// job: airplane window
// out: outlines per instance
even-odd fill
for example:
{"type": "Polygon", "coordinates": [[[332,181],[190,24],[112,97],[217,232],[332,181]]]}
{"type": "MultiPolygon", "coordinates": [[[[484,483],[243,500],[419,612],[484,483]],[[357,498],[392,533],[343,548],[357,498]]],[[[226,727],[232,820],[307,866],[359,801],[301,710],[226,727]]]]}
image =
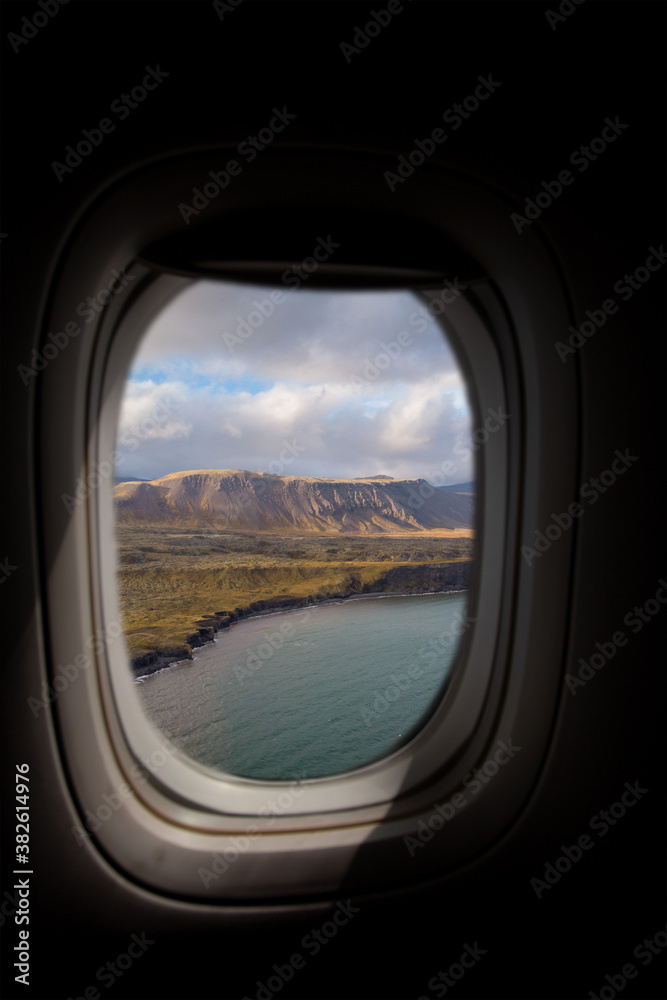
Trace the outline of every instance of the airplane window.
{"type": "MultiPolygon", "coordinates": [[[[519,553],[556,509],[566,509],[576,477],[576,372],[572,366],[553,367],[553,345],[571,320],[558,276],[538,235],[508,241],[506,204],[462,179],[425,175],[426,189],[405,187],[404,215],[388,214],[375,163],[352,161],[370,205],[319,205],[321,182],[308,161],[282,153],[228,204],[212,205],[206,225],[182,233],[173,220],[174,188],[189,190],[210,167],[209,155],[139,174],[102,201],[69,250],[44,330],[65,329],[85,289],[104,288],[112,271],[132,276],[125,295],[107,300],[87,338],[77,338],[39,376],[39,451],[52,689],[59,694],[53,705],[80,822],[71,829],[81,846],[90,836],[132,880],[181,897],[236,901],[287,899],[386,885],[390,850],[392,883],[438,875],[493,843],[513,820],[540,773],[561,689],[573,533],[528,569],[519,553]],[[341,208],[340,250],[324,239],[298,266],[316,220],[324,233],[341,208]],[[523,750],[487,781],[475,780],[508,742],[523,750]],[[275,215],[247,212],[275,191],[275,215]],[[287,247],[294,204],[300,227],[287,247]],[[138,229],[129,245],[125,219],[138,229]],[[414,853],[414,836],[431,846],[414,853]]],[[[332,167],[332,192],[346,157],[332,167]]]]}
{"type": "Polygon", "coordinates": [[[475,551],[475,453],[483,441],[474,425],[465,377],[445,333],[447,303],[461,293],[453,284],[427,302],[408,291],[346,291],[297,288],[305,276],[293,273],[280,288],[205,280],[191,282],[149,323],[125,381],[116,439],[114,503],[118,599],[135,692],[145,717],[190,760],[228,775],[270,782],[339,775],[384,757],[411,739],[432,713],[448,684],[464,634],[475,627],[467,595],[475,551]]]}

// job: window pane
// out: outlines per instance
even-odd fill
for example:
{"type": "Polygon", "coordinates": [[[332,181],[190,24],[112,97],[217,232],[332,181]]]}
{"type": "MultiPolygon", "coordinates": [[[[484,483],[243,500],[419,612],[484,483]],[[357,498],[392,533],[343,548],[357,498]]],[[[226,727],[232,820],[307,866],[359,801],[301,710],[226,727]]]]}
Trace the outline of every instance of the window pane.
{"type": "Polygon", "coordinates": [[[137,695],[147,716],[192,759],[225,772],[256,779],[283,780],[341,773],[382,757],[405,742],[424,722],[447,682],[462,636],[472,624],[467,614],[467,589],[474,542],[474,447],[465,381],[441,328],[419,298],[408,292],[299,291],[204,281],[191,284],[159,315],[146,332],[127,377],[118,430],[115,498],[119,594],[137,695]]]}

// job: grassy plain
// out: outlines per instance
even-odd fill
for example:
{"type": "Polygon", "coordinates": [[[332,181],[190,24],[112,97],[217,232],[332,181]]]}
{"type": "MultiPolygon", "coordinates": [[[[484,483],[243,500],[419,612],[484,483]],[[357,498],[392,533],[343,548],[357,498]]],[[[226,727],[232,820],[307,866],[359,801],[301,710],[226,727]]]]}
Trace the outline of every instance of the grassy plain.
{"type": "Polygon", "coordinates": [[[390,568],[467,561],[472,557],[474,532],[465,529],[358,535],[325,534],[321,533],[280,535],[261,532],[228,532],[211,529],[178,529],[162,526],[117,525],[119,599],[124,630],[131,657],[185,643],[186,635],[197,629],[197,621],[219,611],[233,611],[255,602],[357,591],[382,577],[390,568]]]}

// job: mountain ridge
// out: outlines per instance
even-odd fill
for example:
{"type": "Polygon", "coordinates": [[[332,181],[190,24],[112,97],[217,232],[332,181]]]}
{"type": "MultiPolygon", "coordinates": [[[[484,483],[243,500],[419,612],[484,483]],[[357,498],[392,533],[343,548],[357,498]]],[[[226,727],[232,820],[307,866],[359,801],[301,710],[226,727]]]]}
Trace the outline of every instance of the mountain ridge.
{"type": "Polygon", "coordinates": [[[355,479],[285,476],[234,469],[222,470],[200,469],[172,473],[151,481],[125,481],[114,487],[114,503],[119,524],[187,524],[235,530],[336,532],[365,534],[444,529],[472,528],[474,515],[474,499],[470,494],[434,488],[424,479],[391,479],[383,476],[355,479]]]}

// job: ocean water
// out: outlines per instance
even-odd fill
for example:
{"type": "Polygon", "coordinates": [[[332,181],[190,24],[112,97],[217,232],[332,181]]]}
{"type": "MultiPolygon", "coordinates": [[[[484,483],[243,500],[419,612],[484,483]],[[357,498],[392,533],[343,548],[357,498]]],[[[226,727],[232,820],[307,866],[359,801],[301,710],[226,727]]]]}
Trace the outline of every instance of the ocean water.
{"type": "Polygon", "coordinates": [[[247,619],[217,633],[216,642],[196,650],[194,659],[170,667],[137,682],[135,687],[146,714],[181,751],[196,761],[229,774],[263,780],[294,780],[343,773],[379,758],[406,742],[431,710],[445,686],[466,625],[467,592],[354,599],[247,619]]]}

